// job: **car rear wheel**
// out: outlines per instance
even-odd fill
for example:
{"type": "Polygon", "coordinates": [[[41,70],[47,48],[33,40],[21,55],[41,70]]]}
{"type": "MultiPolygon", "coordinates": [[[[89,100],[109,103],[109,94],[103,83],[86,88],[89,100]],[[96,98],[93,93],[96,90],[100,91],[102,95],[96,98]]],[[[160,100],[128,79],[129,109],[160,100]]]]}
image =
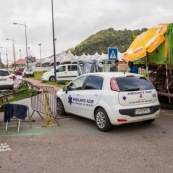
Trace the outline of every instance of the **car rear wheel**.
{"type": "Polygon", "coordinates": [[[10,89],[14,89],[14,85],[11,85],[10,89]]]}
{"type": "Polygon", "coordinates": [[[149,120],[143,121],[143,123],[148,124],[152,124],[155,120],[156,119],[153,119],[149,120]]]}
{"type": "Polygon", "coordinates": [[[54,76],[51,76],[49,79],[49,81],[55,81],[54,76]]]}
{"type": "Polygon", "coordinates": [[[112,126],[112,124],[111,124],[108,116],[106,112],[103,108],[100,108],[96,110],[95,115],[95,122],[98,129],[102,131],[107,131],[111,130],[112,126]]]}
{"type": "Polygon", "coordinates": [[[57,99],[57,115],[61,116],[60,115],[62,116],[65,115],[65,111],[64,106],[61,100],[59,99],[57,99]]]}

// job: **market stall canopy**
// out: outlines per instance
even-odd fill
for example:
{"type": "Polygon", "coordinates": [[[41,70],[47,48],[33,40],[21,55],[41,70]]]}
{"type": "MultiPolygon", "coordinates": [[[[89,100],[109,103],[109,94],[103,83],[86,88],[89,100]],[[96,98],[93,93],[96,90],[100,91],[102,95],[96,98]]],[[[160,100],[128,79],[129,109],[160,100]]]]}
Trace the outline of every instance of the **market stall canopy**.
{"type": "Polygon", "coordinates": [[[147,52],[153,52],[165,39],[164,34],[167,30],[167,28],[169,24],[161,24],[148,30],[144,32],[135,38],[131,45],[125,53],[123,58],[126,62],[130,61],[134,62],[133,61],[137,60],[146,56],[147,52]]]}

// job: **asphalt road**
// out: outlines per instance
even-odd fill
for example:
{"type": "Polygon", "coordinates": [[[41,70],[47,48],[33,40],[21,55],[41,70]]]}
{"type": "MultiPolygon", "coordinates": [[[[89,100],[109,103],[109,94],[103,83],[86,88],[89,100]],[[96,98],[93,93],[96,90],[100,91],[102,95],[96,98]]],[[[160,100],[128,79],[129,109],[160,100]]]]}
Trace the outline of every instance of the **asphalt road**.
{"type": "MultiPolygon", "coordinates": [[[[16,123],[12,121],[9,127],[8,133],[5,133],[5,125],[2,121],[3,113],[0,114],[0,173],[82,173],[133,173],[173,173],[173,110],[166,110],[162,109],[160,116],[152,125],[148,125],[141,123],[130,124],[114,127],[112,131],[105,133],[98,131],[95,125],[92,121],[77,117],[68,117],[63,119],[59,119],[60,126],[55,125],[49,128],[43,127],[41,126],[46,124],[46,120],[41,120],[36,112],[33,117],[32,128],[31,130],[28,122],[22,122],[19,134],[16,131],[16,123]]],[[[18,102],[30,105],[30,99],[26,99],[18,102]]]]}

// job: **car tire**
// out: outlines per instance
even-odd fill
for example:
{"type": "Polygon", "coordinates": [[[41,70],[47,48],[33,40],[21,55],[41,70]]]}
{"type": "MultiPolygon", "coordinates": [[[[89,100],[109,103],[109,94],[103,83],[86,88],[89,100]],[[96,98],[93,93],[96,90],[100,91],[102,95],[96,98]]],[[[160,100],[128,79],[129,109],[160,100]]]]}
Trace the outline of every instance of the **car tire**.
{"type": "Polygon", "coordinates": [[[49,82],[50,81],[54,82],[55,81],[54,76],[52,76],[49,78],[49,82]]]}
{"type": "Polygon", "coordinates": [[[148,124],[152,124],[155,120],[156,119],[153,119],[149,120],[143,121],[143,123],[148,124]]]}
{"type": "Polygon", "coordinates": [[[14,89],[14,85],[11,85],[10,89],[14,89]]]}
{"type": "Polygon", "coordinates": [[[112,129],[112,125],[106,112],[103,108],[98,108],[95,113],[95,122],[97,127],[100,131],[104,131],[104,132],[108,131],[112,129]]]}
{"type": "Polygon", "coordinates": [[[59,99],[57,99],[57,116],[64,116],[66,114],[65,111],[64,106],[61,100],[59,99]]]}

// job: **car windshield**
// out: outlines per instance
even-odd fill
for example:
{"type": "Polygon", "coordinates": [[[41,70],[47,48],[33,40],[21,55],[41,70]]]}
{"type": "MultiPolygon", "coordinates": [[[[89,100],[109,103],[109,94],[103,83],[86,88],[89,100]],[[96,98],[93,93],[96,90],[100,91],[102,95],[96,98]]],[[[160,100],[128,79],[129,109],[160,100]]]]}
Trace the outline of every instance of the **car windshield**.
{"type": "Polygon", "coordinates": [[[23,71],[24,69],[25,68],[20,68],[17,70],[23,71]]]}
{"type": "Polygon", "coordinates": [[[122,78],[116,78],[117,83],[119,87],[120,91],[134,91],[147,90],[154,89],[153,85],[144,77],[126,77],[122,78]]]}
{"type": "Polygon", "coordinates": [[[32,72],[34,70],[30,69],[27,69],[24,71],[28,72],[32,72]]]}
{"type": "Polygon", "coordinates": [[[11,74],[7,71],[0,70],[0,76],[7,76],[11,74]]]}
{"type": "Polygon", "coordinates": [[[54,68],[50,70],[50,72],[54,72],[54,68]]]}

